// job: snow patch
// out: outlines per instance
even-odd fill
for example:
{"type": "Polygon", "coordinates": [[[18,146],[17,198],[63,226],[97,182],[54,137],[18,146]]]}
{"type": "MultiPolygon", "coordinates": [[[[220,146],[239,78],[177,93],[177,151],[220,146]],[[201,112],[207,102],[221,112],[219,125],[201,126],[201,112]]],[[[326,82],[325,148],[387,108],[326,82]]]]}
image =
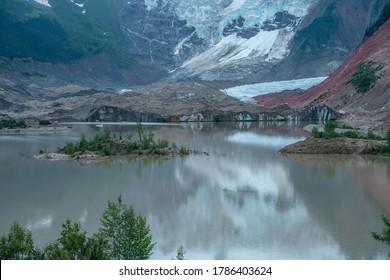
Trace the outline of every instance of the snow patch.
{"type": "Polygon", "coordinates": [[[224,9],[222,13],[227,14],[228,14],[234,11],[241,9],[245,4],[246,0],[233,0],[233,1],[228,7],[224,9]]]}
{"type": "MultiPolygon", "coordinates": [[[[158,6],[158,1],[156,0],[145,0],[145,5],[147,6],[147,10],[149,11],[154,8],[157,8],[158,6]]],[[[130,3],[129,1],[128,4],[130,3]]]]}
{"type": "Polygon", "coordinates": [[[84,4],[80,4],[74,1],[75,0],[70,0],[70,2],[81,8],[84,8],[84,4]]]}
{"type": "Polygon", "coordinates": [[[317,77],[315,78],[297,79],[295,80],[279,81],[263,83],[253,84],[234,87],[223,90],[224,93],[230,96],[237,98],[241,100],[249,100],[256,96],[265,94],[272,93],[280,92],[286,90],[302,89],[305,90],[310,88],[324,81],[328,77],[317,77]]]}
{"type": "Polygon", "coordinates": [[[246,39],[233,34],[222,38],[219,42],[205,51],[190,59],[183,63],[182,68],[196,74],[219,67],[247,61],[256,58],[265,61],[279,60],[288,55],[289,51],[288,44],[295,34],[291,28],[284,28],[284,29],[269,31],[261,31],[253,37],[246,39]]]}
{"type": "Polygon", "coordinates": [[[51,7],[50,3],[49,5],[49,0],[32,0],[35,1],[35,2],[48,7],[51,7]]]}

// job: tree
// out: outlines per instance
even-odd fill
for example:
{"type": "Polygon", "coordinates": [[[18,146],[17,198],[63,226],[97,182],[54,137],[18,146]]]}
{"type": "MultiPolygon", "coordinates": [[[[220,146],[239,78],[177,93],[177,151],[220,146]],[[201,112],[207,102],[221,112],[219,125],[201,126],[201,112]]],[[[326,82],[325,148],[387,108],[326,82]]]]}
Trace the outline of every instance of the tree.
{"type": "Polygon", "coordinates": [[[29,260],[36,259],[38,251],[34,247],[31,231],[23,229],[18,222],[14,222],[11,226],[10,230],[7,236],[2,236],[0,239],[0,259],[5,260],[29,260]]]}
{"type": "Polygon", "coordinates": [[[185,254],[184,247],[182,246],[180,246],[177,251],[176,259],[179,260],[185,260],[185,254]]]}
{"type": "Polygon", "coordinates": [[[334,121],[330,120],[328,120],[325,122],[324,129],[325,133],[327,134],[331,134],[335,132],[336,125],[334,121]]]}
{"type": "Polygon", "coordinates": [[[139,138],[139,142],[143,141],[142,140],[142,136],[143,132],[144,131],[143,126],[141,122],[137,122],[135,128],[135,129],[138,134],[139,138]]]}
{"type": "Polygon", "coordinates": [[[132,260],[142,260],[149,259],[152,253],[153,248],[155,244],[152,241],[149,227],[146,223],[146,219],[141,215],[136,215],[134,211],[131,207],[129,208],[122,203],[122,199],[120,196],[116,203],[109,201],[107,209],[104,212],[101,219],[102,226],[99,230],[100,235],[108,241],[108,254],[110,258],[119,260],[123,259],[132,260]]]}
{"type": "MultiPolygon", "coordinates": [[[[371,232],[371,233],[375,240],[382,242],[384,242],[390,245],[390,215],[382,215],[382,219],[386,227],[381,234],[373,232],[371,232]]],[[[389,252],[389,256],[390,258],[390,254],[389,252]]]]}
{"type": "Polygon", "coordinates": [[[108,258],[106,251],[107,243],[100,235],[94,235],[91,237],[87,237],[86,232],[81,232],[81,227],[79,223],[73,223],[68,219],[62,226],[62,230],[58,239],[54,242],[49,244],[43,251],[42,258],[53,260],[102,260],[108,258]]]}

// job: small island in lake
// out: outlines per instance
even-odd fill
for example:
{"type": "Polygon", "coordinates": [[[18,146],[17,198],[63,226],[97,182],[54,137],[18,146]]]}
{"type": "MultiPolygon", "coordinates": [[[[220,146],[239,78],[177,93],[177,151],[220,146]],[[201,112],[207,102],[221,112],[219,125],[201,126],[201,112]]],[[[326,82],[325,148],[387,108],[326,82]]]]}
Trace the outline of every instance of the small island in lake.
{"type": "Polygon", "coordinates": [[[145,133],[141,123],[137,123],[135,130],[137,134],[137,139],[133,140],[131,135],[124,137],[120,135],[113,134],[110,130],[105,130],[97,135],[93,138],[88,140],[83,134],[78,142],[67,142],[65,146],[61,148],[59,148],[57,153],[46,153],[41,151],[34,157],[38,159],[55,160],[74,160],[82,162],[90,162],[103,161],[114,157],[127,156],[135,156],[152,157],[163,156],[167,157],[182,156],[192,154],[201,154],[201,152],[191,150],[183,145],[179,147],[174,143],[169,143],[169,141],[159,139],[155,140],[152,132],[145,133]]]}
{"type": "Polygon", "coordinates": [[[304,140],[287,146],[280,150],[279,151],[280,154],[325,154],[344,155],[348,154],[353,155],[390,155],[390,128],[385,139],[374,134],[369,130],[366,136],[358,133],[352,128],[345,128],[339,129],[340,133],[336,131],[336,124],[332,121],[327,121],[324,126],[323,131],[321,131],[314,125],[311,131],[311,136],[304,140]]]}

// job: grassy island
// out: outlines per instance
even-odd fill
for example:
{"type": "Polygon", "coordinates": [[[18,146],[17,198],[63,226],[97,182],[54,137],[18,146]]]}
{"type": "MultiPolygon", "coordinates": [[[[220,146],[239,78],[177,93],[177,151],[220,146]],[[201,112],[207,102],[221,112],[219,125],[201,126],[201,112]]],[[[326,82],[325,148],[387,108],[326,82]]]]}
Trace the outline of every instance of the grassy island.
{"type": "Polygon", "coordinates": [[[342,127],[346,131],[336,132],[336,124],[332,121],[327,121],[324,126],[324,131],[319,131],[317,127],[314,127],[311,132],[311,136],[305,140],[287,146],[278,152],[282,154],[349,154],[372,155],[390,156],[390,128],[388,131],[385,138],[376,135],[369,130],[367,135],[358,134],[353,128],[347,127],[342,127]]]}
{"type": "Polygon", "coordinates": [[[99,155],[104,156],[126,155],[130,154],[145,155],[167,155],[173,153],[184,155],[190,154],[190,150],[183,146],[177,148],[175,143],[170,144],[167,140],[163,140],[159,139],[155,140],[153,135],[150,131],[147,135],[143,135],[140,140],[134,140],[130,137],[124,138],[111,133],[109,130],[104,130],[103,132],[98,134],[92,139],[87,140],[83,134],[78,142],[68,142],[59,152],[72,156],[79,155],[88,152],[94,152],[99,155]]]}
{"type": "Polygon", "coordinates": [[[67,142],[64,147],[58,149],[58,153],[51,153],[47,154],[42,151],[35,157],[42,159],[62,160],[71,159],[82,161],[96,161],[105,160],[112,157],[133,155],[140,156],[181,156],[188,155],[192,153],[198,154],[201,152],[193,151],[182,145],[179,148],[174,142],[170,144],[168,140],[156,139],[151,131],[145,132],[142,124],[137,123],[135,130],[137,132],[134,140],[132,135],[123,137],[121,134],[119,136],[107,129],[98,134],[93,138],[87,139],[83,134],[78,142],[67,142]]]}

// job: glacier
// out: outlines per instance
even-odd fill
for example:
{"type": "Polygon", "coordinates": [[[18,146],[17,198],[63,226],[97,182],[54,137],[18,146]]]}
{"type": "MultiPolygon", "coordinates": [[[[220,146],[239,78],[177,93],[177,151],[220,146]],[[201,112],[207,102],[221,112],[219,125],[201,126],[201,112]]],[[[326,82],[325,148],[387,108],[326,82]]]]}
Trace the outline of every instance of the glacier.
{"type": "Polygon", "coordinates": [[[185,42],[188,38],[179,41],[171,54],[177,57],[180,63],[172,72],[175,77],[186,77],[197,76],[207,80],[220,79],[215,73],[223,68],[247,65],[253,62],[275,63],[285,58],[289,53],[289,43],[295,34],[295,28],[307,14],[310,7],[318,0],[217,0],[213,1],[205,0],[190,0],[186,1],[174,0],[143,0],[148,11],[155,9],[170,9],[181,20],[185,20],[188,26],[194,27],[196,33],[204,42],[204,48],[182,61],[179,56],[182,48],[186,46],[185,42]],[[278,12],[286,17],[276,22],[278,12]],[[290,23],[282,22],[289,19],[290,23]]]}
{"type": "Polygon", "coordinates": [[[316,78],[296,79],[294,80],[280,81],[261,83],[245,85],[224,89],[223,92],[228,95],[236,98],[243,101],[252,101],[252,98],[259,95],[264,95],[264,94],[280,92],[286,90],[291,90],[300,89],[305,90],[310,88],[324,81],[328,77],[314,77],[316,78]]]}
{"type": "MultiPolygon", "coordinates": [[[[215,0],[211,1],[207,0],[189,0],[185,1],[179,0],[161,0],[161,6],[169,6],[174,10],[176,15],[181,19],[187,21],[188,25],[195,27],[199,36],[207,40],[212,43],[215,43],[216,35],[220,35],[216,38],[221,40],[223,27],[231,21],[241,15],[245,20],[244,28],[250,27],[256,24],[261,24],[265,21],[274,17],[277,12],[282,11],[286,11],[298,17],[304,17],[307,13],[310,6],[317,0],[215,0]]],[[[145,4],[149,9],[156,8],[158,4],[158,0],[145,0],[145,4]]]]}

